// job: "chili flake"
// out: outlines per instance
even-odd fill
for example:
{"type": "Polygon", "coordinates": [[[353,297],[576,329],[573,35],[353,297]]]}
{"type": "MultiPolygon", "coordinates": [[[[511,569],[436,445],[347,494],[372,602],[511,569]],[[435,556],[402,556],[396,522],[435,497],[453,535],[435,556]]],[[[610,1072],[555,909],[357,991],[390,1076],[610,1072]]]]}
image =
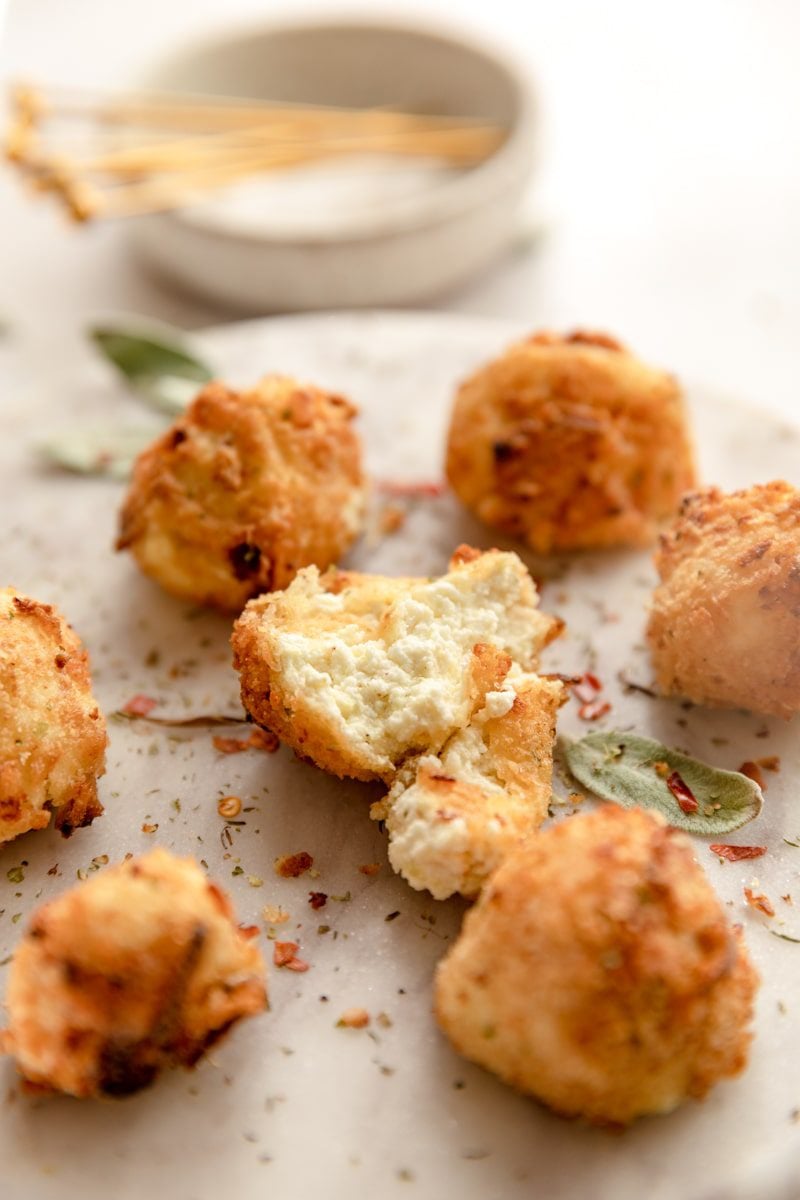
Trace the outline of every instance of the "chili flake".
{"type": "Polygon", "coordinates": [[[749,760],[742,763],[738,769],[739,773],[744,775],[752,780],[762,791],[767,789],[763,774],[758,763],[749,760]]]}
{"type": "Polygon", "coordinates": [[[358,867],[359,872],[367,876],[375,876],[379,874],[380,870],[380,863],[371,863],[369,864],[363,864],[358,867]]]}
{"type": "Polygon", "coordinates": [[[667,786],[676,799],[681,810],[685,813],[693,813],[699,811],[699,804],[691,790],[677,771],[673,771],[666,779],[667,786]]]}
{"type": "Polygon", "coordinates": [[[766,846],[752,846],[725,844],[711,844],[709,848],[711,852],[716,854],[720,857],[732,862],[759,857],[766,853],[766,846]]]}
{"type": "Polygon", "coordinates": [[[241,799],[235,795],[231,795],[220,799],[218,803],[217,808],[219,815],[225,818],[234,818],[238,816],[241,811],[242,805],[241,799]]]}
{"type": "Polygon", "coordinates": [[[278,968],[284,967],[295,972],[306,972],[309,968],[309,964],[297,957],[298,944],[294,942],[284,942],[276,941],[274,946],[273,961],[278,968]]]}
{"type": "Polygon", "coordinates": [[[766,895],[756,893],[749,887],[745,886],[743,890],[747,903],[752,907],[769,917],[775,916],[775,911],[771,903],[766,895]]]}
{"type": "Polygon", "coordinates": [[[594,721],[599,719],[610,711],[612,706],[609,701],[596,700],[582,704],[578,711],[579,718],[586,721],[594,721]]]}
{"type": "Polygon", "coordinates": [[[370,1017],[368,1012],[363,1008],[354,1007],[344,1011],[336,1022],[337,1027],[343,1027],[360,1029],[366,1027],[370,1022],[370,1017]]]}
{"type": "Polygon", "coordinates": [[[136,694],[124,704],[120,711],[128,715],[137,716],[147,716],[158,704],[158,700],[143,694],[136,694]]]}
{"type": "Polygon", "coordinates": [[[317,892],[313,891],[309,893],[309,904],[313,910],[318,910],[322,908],[326,905],[328,898],[327,894],[323,892],[317,892]]]}
{"type": "Polygon", "coordinates": [[[296,878],[310,870],[314,861],[312,855],[304,851],[293,854],[281,856],[275,860],[274,865],[275,873],[284,878],[296,878]]]}

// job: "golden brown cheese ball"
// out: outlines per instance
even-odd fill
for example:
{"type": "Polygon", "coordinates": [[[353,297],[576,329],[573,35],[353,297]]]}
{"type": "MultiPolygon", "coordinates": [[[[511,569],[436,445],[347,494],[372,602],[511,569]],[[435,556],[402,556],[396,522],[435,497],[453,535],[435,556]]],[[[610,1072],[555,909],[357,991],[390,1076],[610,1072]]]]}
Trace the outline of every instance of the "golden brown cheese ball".
{"type": "Polygon", "coordinates": [[[751,1036],[748,1030],[758,980],[738,931],[728,923],[720,902],[695,859],[690,842],[653,813],[607,805],[587,815],[571,817],[534,836],[504,861],[465,920],[461,935],[439,967],[436,980],[436,1009],[439,1023],[459,1051],[563,1115],[584,1117],[597,1124],[626,1124],[641,1115],[668,1112],[688,1098],[702,1098],[717,1081],[740,1073],[746,1064],[751,1036]]]}
{"type": "Polygon", "coordinates": [[[511,347],[501,357],[480,369],[458,390],[450,427],[446,463],[447,478],[460,500],[485,523],[526,541],[538,554],[650,543],[660,524],[675,513],[682,494],[696,483],[694,463],[682,393],[674,377],[643,364],[608,335],[577,332],[565,337],[543,332],[511,347]]]}
{"type": "Polygon", "coordinates": [[[12,959],[6,1000],[8,1023],[1,1048],[16,1059],[19,1071],[29,1084],[79,1097],[124,1096],[149,1085],[163,1068],[175,1065],[192,1066],[238,1019],[261,1012],[267,1005],[263,957],[247,931],[237,927],[229,899],[191,859],[179,859],[159,848],[145,856],[111,867],[36,911],[12,959]]]}
{"type": "Polygon", "coordinates": [[[385,821],[389,839],[389,862],[415,889],[427,889],[438,900],[457,894],[474,897],[497,866],[546,819],[551,794],[552,762],[557,710],[565,697],[562,683],[530,673],[510,669],[511,659],[505,655],[505,679],[485,695],[482,705],[466,726],[453,734],[438,752],[406,759],[386,799],[371,806],[373,819],[385,821]]]}
{"type": "Polygon", "coordinates": [[[45,828],[54,810],[56,827],[67,837],[74,829],[88,824],[104,810],[97,794],[97,780],[105,771],[106,723],[92,693],[88,656],[80,641],[56,607],[33,600],[8,587],[0,590],[0,844],[30,830],[45,828]]]}
{"type": "Polygon", "coordinates": [[[267,376],[250,392],[236,393],[217,381],[206,386],[172,427],[138,457],[122,511],[117,549],[131,549],[142,570],[179,598],[237,613],[252,596],[287,585],[300,568],[312,564],[325,568],[345,553],[359,533],[363,514],[365,484],[361,466],[361,442],[352,422],[357,410],[346,399],[285,377],[267,376]]]}
{"type": "Polygon", "coordinates": [[[674,526],[663,536],[656,560],[661,582],[653,595],[647,636],[660,689],[705,704],[740,708],[787,717],[800,710],[800,492],[785,482],[778,481],[727,494],[714,487],[686,498],[674,526]]]}
{"type": "Polygon", "coordinates": [[[233,628],[234,665],[240,673],[242,702],[254,720],[318,766],[337,775],[392,782],[399,765],[414,753],[434,752],[483,705],[486,693],[500,686],[512,662],[526,670],[535,668],[539,650],[561,631],[560,622],[539,612],[537,590],[526,568],[516,554],[460,547],[444,576],[432,579],[408,579],[306,568],[287,589],[251,601],[233,628]]]}

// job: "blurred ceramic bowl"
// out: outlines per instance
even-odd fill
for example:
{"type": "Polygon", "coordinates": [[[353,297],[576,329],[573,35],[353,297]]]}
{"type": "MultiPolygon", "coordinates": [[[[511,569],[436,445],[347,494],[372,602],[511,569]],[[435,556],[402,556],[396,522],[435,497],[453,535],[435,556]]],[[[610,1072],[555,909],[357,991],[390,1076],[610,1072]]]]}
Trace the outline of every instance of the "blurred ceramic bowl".
{"type": "Polygon", "coordinates": [[[537,127],[536,105],[530,85],[513,63],[452,33],[371,21],[327,21],[260,28],[181,50],[160,61],[143,82],[148,88],[346,107],[381,107],[458,117],[479,117],[503,125],[509,133],[500,147],[480,165],[458,171],[433,168],[416,179],[384,159],[358,196],[347,193],[355,185],[343,168],[318,180],[313,170],[259,177],[184,208],[131,221],[138,246],[152,265],[183,285],[238,310],[251,312],[413,304],[429,300],[466,281],[498,256],[516,233],[517,212],[534,163],[537,127]]]}

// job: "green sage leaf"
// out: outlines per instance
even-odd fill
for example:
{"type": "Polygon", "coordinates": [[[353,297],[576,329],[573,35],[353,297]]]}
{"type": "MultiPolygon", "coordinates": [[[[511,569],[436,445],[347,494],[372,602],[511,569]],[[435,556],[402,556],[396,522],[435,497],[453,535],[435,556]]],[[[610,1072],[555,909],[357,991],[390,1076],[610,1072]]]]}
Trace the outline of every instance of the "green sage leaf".
{"type": "Polygon", "coordinates": [[[135,459],[161,432],[160,427],[135,429],[125,428],[100,428],[64,431],[53,436],[38,446],[39,451],[48,462],[74,473],[122,480],[129,476],[135,459]]]}
{"type": "Polygon", "coordinates": [[[571,774],[586,788],[598,796],[626,807],[638,807],[657,810],[674,826],[693,834],[713,836],[736,830],[759,815],[763,801],[762,791],[752,779],[739,773],[716,768],[666,746],[655,740],[632,733],[616,731],[597,731],[576,740],[560,738],[559,749],[571,774]],[[677,773],[699,804],[695,812],[684,811],[666,779],[673,772],[677,773]]]}
{"type": "Polygon", "coordinates": [[[202,384],[213,378],[210,368],[181,345],[179,341],[172,342],[153,336],[141,335],[112,327],[96,327],[89,330],[90,337],[101,352],[121,373],[136,393],[156,410],[172,415],[182,412],[202,384]]]}

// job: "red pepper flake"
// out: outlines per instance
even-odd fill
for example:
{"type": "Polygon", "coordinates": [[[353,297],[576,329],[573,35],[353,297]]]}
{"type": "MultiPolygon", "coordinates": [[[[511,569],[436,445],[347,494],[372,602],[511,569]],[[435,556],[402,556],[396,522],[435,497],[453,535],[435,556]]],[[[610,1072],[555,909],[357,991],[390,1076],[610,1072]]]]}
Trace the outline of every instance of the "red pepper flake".
{"type": "Polygon", "coordinates": [[[446,490],[444,482],[430,481],[409,482],[393,480],[377,481],[376,487],[379,492],[392,497],[429,498],[435,498],[441,496],[446,490]]]}
{"type": "Polygon", "coordinates": [[[603,690],[603,686],[597,676],[590,672],[586,672],[576,682],[571,684],[572,690],[574,694],[582,703],[587,704],[595,700],[598,693],[603,690]]]}
{"type": "Polygon", "coordinates": [[[309,968],[309,964],[296,956],[299,945],[293,942],[284,942],[276,941],[274,945],[273,961],[276,966],[280,968],[284,967],[295,972],[306,972],[309,968]]]}
{"type": "Polygon", "coordinates": [[[611,709],[611,702],[599,700],[594,701],[582,704],[578,711],[579,718],[586,721],[594,721],[599,719],[608,713],[611,709]]]}
{"type": "Polygon", "coordinates": [[[240,925],[239,928],[240,934],[245,938],[249,940],[259,935],[260,931],[259,927],[256,925],[240,925]]]}
{"type": "Polygon", "coordinates": [[[769,917],[775,916],[775,911],[770,901],[765,895],[754,893],[752,889],[748,887],[744,887],[743,891],[748,904],[769,917]]]}
{"type": "Polygon", "coordinates": [[[380,863],[371,863],[369,864],[363,864],[358,867],[359,872],[367,876],[377,876],[380,871],[380,863]]]}
{"type": "Polygon", "coordinates": [[[666,779],[667,786],[676,799],[681,810],[686,814],[697,812],[699,808],[699,804],[691,790],[677,771],[673,771],[666,779]]]}
{"type": "Polygon", "coordinates": [[[763,774],[757,762],[748,760],[744,762],[739,766],[738,771],[755,782],[760,789],[766,790],[766,785],[763,774]]]}
{"type": "Polygon", "coordinates": [[[720,857],[732,862],[759,857],[766,853],[766,846],[754,846],[723,844],[711,844],[709,848],[711,852],[716,854],[720,857]]]}
{"type": "Polygon", "coordinates": [[[774,755],[772,756],[763,757],[756,760],[756,765],[772,772],[776,772],[780,771],[781,760],[779,756],[774,755]]]}
{"type": "Polygon", "coordinates": [[[309,904],[313,910],[318,910],[322,908],[327,904],[328,896],[326,893],[313,891],[309,893],[309,904]]]}
{"type": "Polygon", "coordinates": [[[343,1012],[336,1023],[338,1027],[342,1027],[359,1029],[368,1026],[370,1022],[370,1016],[366,1009],[354,1007],[348,1009],[343,1012]]]}
{"type": "Polygon", "coordinates": [[[141,828],[141,831],[146,834],[151,834],[156,832],[159,827],[157,823],[144,823],[141,828]]]}
{"type": "Polygon", "coordinates": [[[120,711],[126,715],[135,716],[147,716],[158,704],[158,700],[143,694],[136,694],[127,701],[120,711]]]}
{"type": "Polygon", "coordinates": [[[252,749],[258,749],[268,753],[274,753],[279,748],[280,742],[276,735],[268,731],[255,729],[247,739],[241,739],[216,735],[212,739],[213,745],[218,752],[225,754],[231,754],[240,753],[252,749]]]}
{"type": "Polygon", "coordinates": [[[276,873],[283,878],[296,878],[311,869],[314,861],[312,855],[304,851],[293,854],[281,856],[275,860],[274,867],[276,873]]]}

